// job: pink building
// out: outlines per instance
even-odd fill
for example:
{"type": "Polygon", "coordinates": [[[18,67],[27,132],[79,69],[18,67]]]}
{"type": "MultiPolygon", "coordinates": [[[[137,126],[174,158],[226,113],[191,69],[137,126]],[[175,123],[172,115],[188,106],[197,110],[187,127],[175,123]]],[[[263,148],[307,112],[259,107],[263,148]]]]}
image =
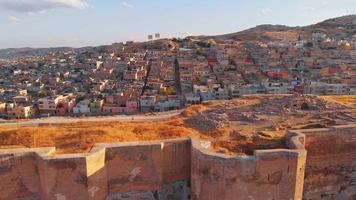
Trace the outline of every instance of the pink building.
{"type": "Polygon", "coordinates": [[[109,104],[113,104],[115,100],[115,97],[113,95],[110,95],[106,96],[105,102],[109,104]]]}
{"type": "Polygon", "coordinates": [[[64,99],[59,101],[56,109],[56,115],[64,115],[68,113],[72,112],[73,108],[75,106],[75,102],[74,98],[73,100],[68,100],[64,99]]]}
{"type": "Polygon", "coordinates": [[[129,113],[134,113],[138,111],[138,102],[136,101],[127,101],[126,104],[126,106],[121,106],[117,104],[105,104],[103,107],[103,112],[108,113],[118,114],[129,113]]]}
{"type": "Polygon", "coordinates": [[[127,101],[126,103],[127,111],[132,113],[133,112],[137,112],[138,110],[138,102],[136,101],[127,101]]]}

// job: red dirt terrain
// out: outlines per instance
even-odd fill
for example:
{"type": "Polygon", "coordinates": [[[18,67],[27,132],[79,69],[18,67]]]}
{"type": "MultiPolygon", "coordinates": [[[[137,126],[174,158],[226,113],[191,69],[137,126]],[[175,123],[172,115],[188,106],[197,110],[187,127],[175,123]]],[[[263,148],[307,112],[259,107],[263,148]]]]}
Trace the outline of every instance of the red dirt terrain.
{"type": "Polygon", "coordinates": [[[0,126],[0,148],[33,147],[57,147],[57,153],[70,153],[89,152],[95,143],[108,143],[192,137],[198,137],[212,141],[216,151],[228,154],[252,154],[255,149],[285,148],[285,136],[288,130],[293,129],[319,128],[356,122],[355,97],[324,97],[292,95],[264,95],[262,96],[251,96],[229,101],[215,101],[200,105],[191,106],[183,111],[181,115],[163,121],[127,122],[86,122],[67,124],[59,124],[32,126],[0,126]]]}

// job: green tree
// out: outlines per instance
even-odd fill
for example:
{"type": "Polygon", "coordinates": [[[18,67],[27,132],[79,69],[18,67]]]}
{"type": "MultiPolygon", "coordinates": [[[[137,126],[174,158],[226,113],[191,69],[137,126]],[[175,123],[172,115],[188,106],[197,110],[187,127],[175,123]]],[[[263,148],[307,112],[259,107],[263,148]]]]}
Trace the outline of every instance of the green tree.
{"type": "Polygon", "coordinates": [[[43,98],[48,96],[47,92],[45,90],[41,90],[38,95],[39,95],[40,98],[43,98]]]}

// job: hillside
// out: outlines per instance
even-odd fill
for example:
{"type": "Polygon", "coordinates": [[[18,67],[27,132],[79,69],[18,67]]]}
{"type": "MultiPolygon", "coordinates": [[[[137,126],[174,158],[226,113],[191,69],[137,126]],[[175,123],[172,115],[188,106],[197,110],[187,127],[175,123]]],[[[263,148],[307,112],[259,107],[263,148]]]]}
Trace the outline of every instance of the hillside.
{"type": "Polygon", "coordinates": [[[45,55],[50,53],[54,53],[64,51],[68,51],[73,50],[73,48],[67,47],[48,48],[32,48],[27,47],[23,48],[17,48],[1,49],[0,52],[0,58],[4,59],[11,58],[21,57],[30,56],[36,56],[45,55]]]}
{"type": "Polygon", "coordinates": [[[226,35],[213,36],[213,38],[222,39],[231,39],[241,41],[280,41],[297,40],[299,36],[306,38],[310,38],[312,33],[317,32],[321,32],[326,34],[332,37],[337,37],[341,39],[348,37],[352,34],[356,34],[356,15],[349,15],[336,18],[326,20],[322,22],[316,24],[303,27],[291,27],[280,25],[261,25],[250,29],[235,33],[225,34],[226,35]]]}
{"type": "Polygon", "coordinates": [[[316,27],[321,28],[331,29],[334,28],[339,28],[341,27],[347,29],[356,29],[356,15],[348,15],[346,16],[339,17],[337,18],[329,19],[314,25],[309,26],[309,27],[314,28],[316,27]]]}
{"type": "MultiPolygon", "coordinates": [[[[262,41],[266,42],[271,41],[295,41],[300,36],[307,39],[311,37],[312,33],[317,32],[321,32],[326,34],[331,37],[336,37],[340,39],[351,37],[356,34],[356,15],[350,15],[326,20],[316,24],[303,27],[291,27],[283,25],[269,25],[271,24],[260,25],[256,27],[239,32],[213,36],[189,36],[189,38],[202,39],[229,39],[246,42],[251,41],[262,41]]],[[[40,48],[38,49],[25,47],[27,48],[18,48],[4,49],[0,50],[0,59],[13,58],[27,56],[42,55],[61,51],[76,50],[86,50],[96,47],[74,48],[67,47],[49,48],[40,48]]],[[[151,49],[166,48],[172,45],[168,40],[162,39],[158,41],[137,43],[139,45],[143,48],[151,49]]]]}

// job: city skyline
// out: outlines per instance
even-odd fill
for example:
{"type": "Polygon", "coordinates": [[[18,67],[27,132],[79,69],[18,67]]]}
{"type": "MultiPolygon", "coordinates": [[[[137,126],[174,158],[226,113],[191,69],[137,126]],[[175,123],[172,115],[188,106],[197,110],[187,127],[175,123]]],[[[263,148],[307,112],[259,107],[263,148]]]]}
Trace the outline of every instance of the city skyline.
{"type": "Polygon", "coordinates": [[[214,0],[199,0],[191,1],[187,0],[166,2],[162,0],[148,1],[128,0],[124,1],[118,0],[110,0],[103,2],[96,0],[0,0],[0,23],[3,27],[0,33],[0,49],[26,47],[49,47],[68,46],[75,47],[104,45],[128,40],[145,41],[148,34],[161,33],[162,37],[184,37],[190,35],[215,35],[236,32],[262,24],[279,24],[291,26],[302,26],[316,23],[331,18],[355,13],[356,2],[351,0],[319,0],[315,1],[299,0],[283,4],[282,0],[258,1],[248,1],[250,2],[227,0],[218,1],[214,0]]]}

